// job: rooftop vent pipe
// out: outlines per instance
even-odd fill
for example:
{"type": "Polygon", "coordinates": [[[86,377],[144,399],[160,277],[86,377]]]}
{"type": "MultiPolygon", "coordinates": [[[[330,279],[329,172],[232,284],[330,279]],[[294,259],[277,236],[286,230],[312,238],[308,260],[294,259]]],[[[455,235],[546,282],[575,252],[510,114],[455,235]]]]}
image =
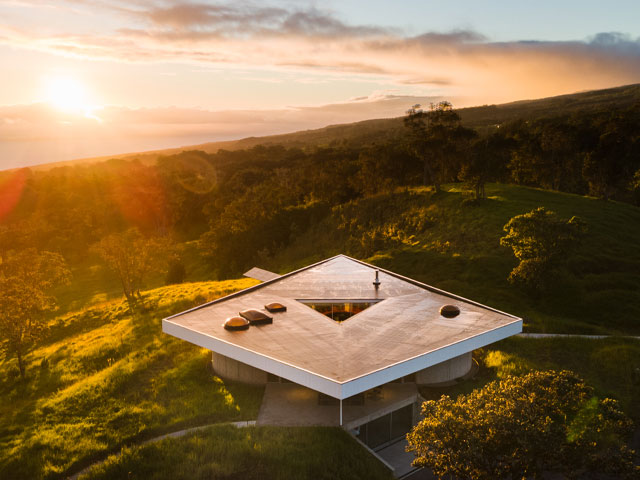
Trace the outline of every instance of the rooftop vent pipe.
{"type": "Polygon", "coordinates": [[[381,282],[380,283],[379,276],[379,270],[376,270],[375,273],[375,279],[373,283],[373,286],[374,284],[376,291],[379,287],[381,282]]]}

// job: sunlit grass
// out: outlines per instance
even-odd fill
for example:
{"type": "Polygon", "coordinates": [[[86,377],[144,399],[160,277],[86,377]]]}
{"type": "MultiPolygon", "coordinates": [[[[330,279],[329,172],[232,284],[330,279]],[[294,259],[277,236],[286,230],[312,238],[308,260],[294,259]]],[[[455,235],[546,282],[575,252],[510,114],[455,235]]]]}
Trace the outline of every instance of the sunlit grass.
{"type": "Polygon", "coordinates": [[[125,301],[119,300],[67,314],[52,320],[50,334],[27,357],[27,381],[10,378],[11,361],[0,362],[0,392],[6,401],[0,403],[0,478],[51,478],[61,475],[74,465],[80,466],[127,442],[192,425],[255,418],[261,401],[262,389],[235,384],[229,384],[214,376],[210,368],[210,352],[163,334],[161,330],[161,318],[211,299],[256,284],[253,279],[218,282],[203,282],[158,288],[144,293],[148,313],[132,316],[125,301]]]}
{"type": "Polygon", "coordinates": [[[480,371],[475,378],[451,387],[422,389],[423,396],[434,400],[443,394],[453,396],[479,388],[490,381],[512,375],[521,375],[534,370],[570,370],[575,372],[594,388],[596,394],[601,398],[608,397],[617,399],[623,408],[636,422],[640,422],[640,340],[616,338],[594,339],[576,338],[545,338],[539,339],[512,337],[477,351],[476,358],[480,364],[480,371]]]}
{"type": "Polygon", "coordinates": [[[523,317],[527,331],[596,334],[640,334],[640,208],[631,205],[568,194],[512,185],[492,184],[486,187],[488,199],[482,202],[470,202],[460,185],[449,185],[436,196],[430,188],[403,189],[358,200],[336,208],[322,223],[313,227],[276,255],[265,268],[285,272],[339,253],[345,253],[449,291],[523,317]],[[578,215],[588,223],[588,232],[582,244],[573,251],[565,273],[541,296],[534,297],[520,287],[508,284],[507,277],[517,262],[510,249],[500,246],[499,240],[504,234],[502,228],[513,216],[528,212],[540,205],[554,211],[563,219],[578,215]]]}

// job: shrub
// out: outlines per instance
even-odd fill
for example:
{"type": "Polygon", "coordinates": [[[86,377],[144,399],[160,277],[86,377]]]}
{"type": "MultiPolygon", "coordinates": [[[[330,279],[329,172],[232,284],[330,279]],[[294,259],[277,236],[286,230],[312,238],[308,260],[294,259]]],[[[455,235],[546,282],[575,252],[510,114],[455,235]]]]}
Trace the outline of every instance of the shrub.
{"type": "Polygon", "coordinates": [[[170,262],[167,274],[165,278],[165,285],[178,284],[183,283],[186,277],[186,268],[183,262],[180,259],[176,259],[170,262]]]}
{"type": "Polygon", "coordinates": [[[620,409],[617,402],[611,399],[600,400],[593,396],[593,390],[572,372],[538,371],[522,376],[509,376],[500,381],[494,381],[467,395],[461,395],[455,401],[447,396],[424,403],[422,410],[424,418],[407,436],[410,448],[416,455],[415,465],[430,467],[438,477],[452,475],[461,479],[540,478],[545,471],[563,472],[567,477],[578,476],[587,472],[612,474],[619,478],[637,478],[640,468],[633,465],[634,452],[626,448],[626,441],[633,429],[633,423],[620,409]]]}
{"type": "Polygon", "coordinates": [[[574,216],[569,220],[558,219],[555,213],[547,210],[542,206],[529,212],[513,217],[503,228],[507,234],[499,240],[501,245],[512,248],[514,254],[520,262],[511,272],[508,279],[511,283],[522,283],[538,292],[544,289],[553,272],[564,264],[568,255],[577,245],[580,239],[586,231],[586,224],[579,218],[574,216]]]}

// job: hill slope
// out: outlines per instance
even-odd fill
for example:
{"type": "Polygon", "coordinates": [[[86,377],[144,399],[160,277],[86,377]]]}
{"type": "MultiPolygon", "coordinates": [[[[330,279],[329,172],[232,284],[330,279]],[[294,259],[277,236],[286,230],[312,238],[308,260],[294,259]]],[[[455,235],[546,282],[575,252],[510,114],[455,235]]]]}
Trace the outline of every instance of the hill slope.
{"type": "Polygon", "coordinates": [[[357,200],[334,208],[326,219],[298,237],[263,267],[284,272],[339,253],[346,253],[435,286],[523,317],[528,330],[542,332],[571,333],[640,334],[640,220],[640,208],[616,202],[606,202],[588,197],[511,185],[495,184],[487,186],[488,201],[472,203],[458,185],[450,185],[439,196],[424,188],[407,189],[357,200]],[[511,217],[530,211],[542,205],[567,219],[577,215],[587,222],[589,231],[582,244],[570,258],[567,270],[541,297],[533,297],[522,289],[507,282],[507,276],[517,262],[511,250],[500,246],[499,240],[504,234],[502,228],[511,217]]]}
{"type": "MultiPolygon", "coordinates": [[[[537,189],[505,185],[487,185],[488,201],[473,203],[454,185],[448,185],[440,195],[425,188],[402,189],[338,205],[316,224],[298,234],[272,258],[251,261],[265,268],[284,272],[342,252],[525,318],[528,331],[640,334],[640,209],[629,205],[537,189]],[[505,281],[516,262],[510,250],[498,246],[503,226],[512,216],[531,210],[541,204],[564,217],[579,215],[590,225],[587,238],[569,262],[568,270],[544,296],[536,298],[505,281]]],[[[17,377],[14,359],[0,360],[0,394],[5,401],[0,406],[0,478],[61,478],[125,446],[184,426],[256,418],[262,389],[229,383],[212,375],[209,352],[163,334],[159,318],[255,283],[251,280],[190,283],[145,291],[149,312],[132,317],[123,301],[115,299],[74,311],[85,303],[114,294],[111,282],[100,284],[100,277],[77,275],[65,295],[58,296],[63,304],[46,337],[28,354],[28,379],[23,382],[17,377]]],[[[422,392],[426,395],[459,394],[500,376],[537,369],[573,369],[597,389],[598,395],[618,397],[627,412],[637,420],[640,382],[634,377],[640,366],[640,342],[629,339],[554,339],[509,339],[476,353],[483,372],[473,381],[446,391],[422,392]]],[[[155,472],[172,471],[170,466],[162,467],[165,450],[186,448],[198,438],[168,442],[157,447],[137,447],[120,460],[115,460],[96,472],[98,478],[116,478],[123,471],[155,472]]],[[[190,281],[203,276],[202,259],[193,247],[185,260],[190,281]]],[[[243,458],[222,456],[232,474],[242,472],[243,458]]],[[[209,445],[219,444],[223,430],[200,436],[209,445]]],[[[316,434],[303,431],[296,433],[302,442],[316,434]]],[[[291,463],[267,471],[287,471],[295,462],[291,463]]],[[[190,473],[191,463],[174,466],[190,473]]]]}
{"type": "MultiPolygon", "coordinates": [[[[302,148],[311,146],[328,145],[334,142],[341,142],[367,144],[395,136],[403,129],[402,117],[397,118],[369,120],[348,124],[332,125],[318,129],[261,137],[252,137],[231,141],[213,142],[154,151],[124,154],[105,157],[97,157],[45,164],[33,167],[34,170],[47,170],[55,167],[83,163],[95,163],[113,158],[128,159],[138,159],[145,163],[154,163],[159,156],[171,155],[190,150],[199,150],[209,153],[214,153],[221,149],[232,150],[246,149],[258,145],[282,145],[302,148]]],[[[480,129],[518,119],[532,120],[543,117],[588,112],[604,107],[614,110],[627,108],[640,102],[640,83],[608,89],[584,92],[533,100],[525,100],[497,105],[488,105],[459,109],[463,124],[469,127],[480,129]]]]}
{"type": "MultiPolygon", "coordinates": [[[[92,469],[85,478],[211,478],[212,472],[230,478],[245,478],[247,469],[260,473],[259,478],[288,478],[315,479],[388,478],[388,471],[341,430],[324,428],[286,428],[264,427],[239,430],[226,426],[214,427],[185,437],[144,445],[146,439],[187,427],[256,417],[262,396],[262,388],[239,385],[218,378],[210,371],[210,352],[161,333],[160,317],[254,283],[250,280],[182,284],[144,292],[151,310],[143,316],[130,316],[124,301],[113,301],[59,317],[53,321],[48,335],[30,354],[27,381],[21,381],[12,374],[13,361],[0,361],[0,394],[5,401],[0,406],[0,478],[61,479],[124,448],[122,455],[92,469]],[[323,464],[335,456],[336,464],[329,468],[323,464]]],[[[473,380],[446,388],[423,389],[422,394],[427,398],[464,393],[509,374],[522,374],[535,369],[573,369],[595,387],[597,395],[618,398],[627,413],[638,420],[640,387],[633,374],[640,366],[640,342],[627,339],[533,339],[511,338],[475,353],[482,370],[473,380]]]]}
{"type": "Polygon", "coordinates": [[[81,466],[95,457],[118,448],[126,441],[145,438],[191,425],[255,418],[261,399],[263,389],[238,385],[228,385],[211,377],[207,352],[192,345],[162,334],[159,319],[205,301],[254,284],[252,279],[224,282],[204,282],[156,289],[145,293],[150,310],[147,314],[132,316],[125,301],[117,300],[63,315],[51,321],[49,333],[28,356],[27,381],[17,379],[12,359],[0,361],[0,395],[5,400],[0,405],[0,478],[56,478],[73,465],[81,466]]]}

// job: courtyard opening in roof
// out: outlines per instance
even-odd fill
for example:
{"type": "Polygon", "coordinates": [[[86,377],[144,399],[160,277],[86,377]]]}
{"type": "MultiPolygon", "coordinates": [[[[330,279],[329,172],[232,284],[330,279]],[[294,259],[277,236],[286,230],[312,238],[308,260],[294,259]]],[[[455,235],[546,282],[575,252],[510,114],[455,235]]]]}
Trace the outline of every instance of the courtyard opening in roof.
{"type": "Polygon", "coordinates": [[[356,300],[352,301],[346,300],[337,301],[323,300],[298,300],[302,303],[337,322],[341,322],[365,310],[376,303],[377,303],[381,300],[356,300]]]}

